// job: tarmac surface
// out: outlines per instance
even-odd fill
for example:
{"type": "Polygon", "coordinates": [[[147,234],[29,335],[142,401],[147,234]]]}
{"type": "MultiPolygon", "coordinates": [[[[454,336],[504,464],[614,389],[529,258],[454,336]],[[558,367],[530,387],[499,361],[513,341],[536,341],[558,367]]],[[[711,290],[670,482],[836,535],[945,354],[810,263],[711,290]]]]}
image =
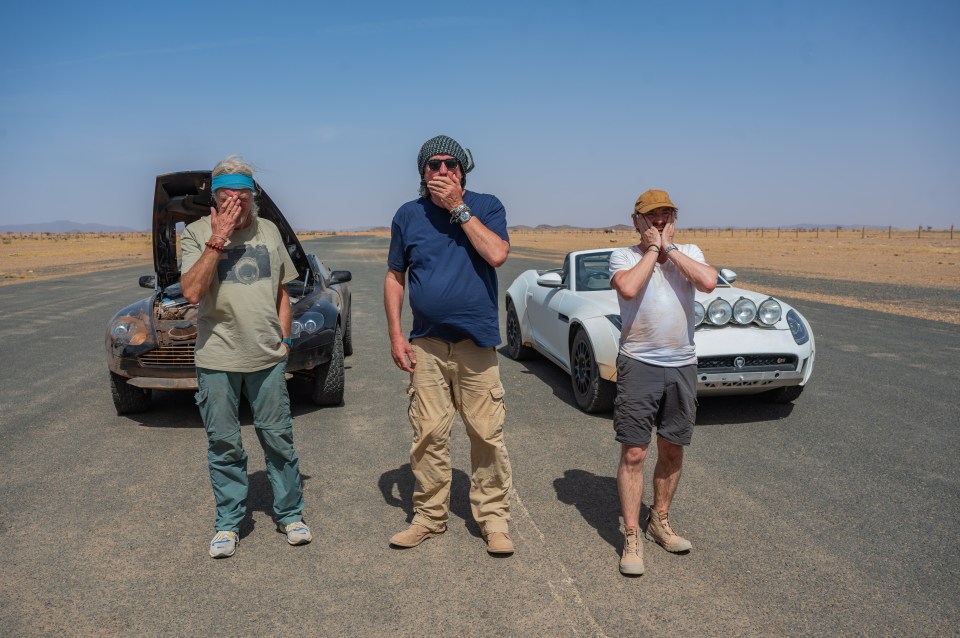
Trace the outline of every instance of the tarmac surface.
{"type": "MultiPolygon", "coordinates": [[[[406,416],[406,377],[391,362],[381,299],[387,243],[383,238],[334,236],[304,243],[332,268],[353,270],[355,354],[347,359],[345,406],[317,409],[299,383],[293,388],[295,431],[313,544],[291,548],[270,522],[270,489],[248,410],[242,413],[251,479],[250,511],[236,556],[216,561],[207,557],[214,507],[206,466],[206,439],[191,393],[156,393],[151,412],[118,418],[110,397],[104,348],[105,326],[115,311],[149,293],[137,287],[138,268],[0,287],[0,346],[4,371],[0,392],[0,636],[625,636],[660,631],[689,636],[955,635],[960,624],[960,453],[957,366],[960,355],[960,329],[953,325],[808,302],[796,303],[812,325],[818,345],[811,385],[793,405],[775,406],[747,398],[703,399],[670,520],[695,546],[688,555],[673,555],[645,541],[646,575],[627,579],[616,571],[621,539],[615,476],[618,452],[609,414],[587,416],[575,408],[567,376],[543,358],[521,363],[500,356],[507,406],[506,440],[514,471],[511,531],[518,551],[510,558],[490,557],[469,514],[469,444],[460,422],[454,425],[451,515],[447,533],[410,550],[391,549],[386,541],[411,518],[410,431],[406,416]]],[[[501,295],[521,270],[551,265],[516,251],[500,270],[501,295]]],[[[654,451],[646,469],[649,505],[654,451]]],[[[738,286],[763,285],[742,273],[738,286]]],[[[816,290],[817,280],[789,282],[816,290]]]]}

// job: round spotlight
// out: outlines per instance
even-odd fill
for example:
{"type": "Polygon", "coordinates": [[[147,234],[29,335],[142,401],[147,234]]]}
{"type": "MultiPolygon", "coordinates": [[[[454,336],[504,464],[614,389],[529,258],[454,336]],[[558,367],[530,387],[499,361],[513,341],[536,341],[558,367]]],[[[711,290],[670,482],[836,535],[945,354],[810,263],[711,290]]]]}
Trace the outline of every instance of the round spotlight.
{"type": "Polygon", "coordinates": [[[730,304],[726,300],[718,298],[709,304],[707,311],[707,315],[708,319],[713,325],[720,326],[727,324],[731,320],[732,314],[732,309],[730,304]]]}
{"type": "Polygon", "coordinates": [[[782,315],[782,309],[780,304],[774,298],[768,298],[760,304],[758,311],[758,320],[762,325],[771,326],[777,323],[780,319],[782,315]]]}
{"type": "Polygon", "coordinates": [[[695,301],[694,306],[695,322],[695,326],[699,326],[703,323],[705,316],[705,310],[703,306],[699,301],[695,301]]]}
{"type": "Polygon", "coordinates": [[[733,306],[733,319],[737,324],[744,325],[751,323],[755,319],[757,311],[756,304],[751,300],[745,297],[741,297],[733,306]]]}

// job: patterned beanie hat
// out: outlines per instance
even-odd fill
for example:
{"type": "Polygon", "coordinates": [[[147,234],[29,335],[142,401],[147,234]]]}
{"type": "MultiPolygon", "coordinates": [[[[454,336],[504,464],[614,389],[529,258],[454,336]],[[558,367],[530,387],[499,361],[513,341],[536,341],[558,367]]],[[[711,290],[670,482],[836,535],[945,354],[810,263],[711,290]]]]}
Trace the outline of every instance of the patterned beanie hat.
{"type": "Polygon", "coordinates": [[[444,135],[438,135],[425,142],[421,148],[417,158],[419,174],[423,176],[427,160],[436,155],[450,155],[456,158],[459,162],[462,168],[464,175],[472,170],[475,166],[469,149],[465,149],[453,139],[444,135]]]}

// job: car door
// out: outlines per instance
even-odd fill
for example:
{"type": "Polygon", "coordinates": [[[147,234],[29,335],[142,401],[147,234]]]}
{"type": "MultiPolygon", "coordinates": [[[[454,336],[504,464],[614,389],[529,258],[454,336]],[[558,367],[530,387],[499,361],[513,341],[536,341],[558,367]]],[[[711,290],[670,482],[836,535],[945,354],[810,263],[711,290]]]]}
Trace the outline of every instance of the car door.
{"type": "Polygon", "coordinates": [[[566,339],[568,331],[569,319],[561,310],[570,294],[569,288],[569,265],[570,255],[564,261],[564,266],[561,276],[564,286],[559,288],[550,288],[539,286],[528,293],[528,312],[530,319],[532,337],[540,349],[563,365],[567,365],[568,357],[566,339]]]}

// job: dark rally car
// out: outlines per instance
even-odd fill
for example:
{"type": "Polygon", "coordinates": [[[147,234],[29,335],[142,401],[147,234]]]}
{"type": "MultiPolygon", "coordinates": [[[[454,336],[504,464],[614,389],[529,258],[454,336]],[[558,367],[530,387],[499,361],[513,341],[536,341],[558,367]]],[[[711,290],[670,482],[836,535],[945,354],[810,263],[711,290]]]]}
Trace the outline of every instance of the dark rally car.
{"type": "MultiPolygon", "coordinates": [[[[112,396],[118,414],[142,411],[150,406],[152,390],[197,390],[194,351],[197,334],[197,308],[183,297],[180,287],[177,225],[189,223],[209,213],[213,200],[210,188],[210,171],[190,171],[157,176],[154,200],[152,233],[155,275],[140,276],[140,286],[154,290],[150,296],[120,310],[109,322],[106,333],[106,347],[112,396]]],[[[344,392],[344,356],[352,355],[350,271],[341,270],[329,271],[316,255],[305,253],[290,225],[265,191],[257,183],[255,196],[259,205],[259,216],[275,223],[297,270],[299,278],[286,284],[292,306],[292,346],[286,369],[289,374],[307,376],[312,384],[312,400],[319,405],[341,405],[344,392]]],[[[251,258],[247,268],[258,268],[255,259],[251,258]]]]}

